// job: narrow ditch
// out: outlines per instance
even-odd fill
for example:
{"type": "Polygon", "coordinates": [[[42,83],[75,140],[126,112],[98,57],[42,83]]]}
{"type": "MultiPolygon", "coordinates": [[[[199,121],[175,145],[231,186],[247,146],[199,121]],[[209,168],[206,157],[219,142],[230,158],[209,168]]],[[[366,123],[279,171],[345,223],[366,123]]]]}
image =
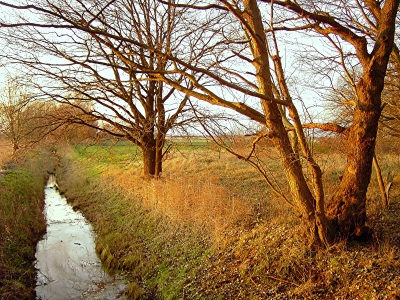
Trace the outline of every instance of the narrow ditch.
{"type": "Polygon", "coordinates": [[[44,237],[37,245],[35,266],[37,271],[36,299],[55,299],[59,300],[70,299],[126,299],[123,294],[126,283],[123,278],[110,276],[102,269],[100,260],[95,251],[94,234],[91,226],[80,212],[75,212],[59,192],[55,176],[51,174],[45,188],[45,204],[44,213],[47,224],[47,231],[44,237]]]}

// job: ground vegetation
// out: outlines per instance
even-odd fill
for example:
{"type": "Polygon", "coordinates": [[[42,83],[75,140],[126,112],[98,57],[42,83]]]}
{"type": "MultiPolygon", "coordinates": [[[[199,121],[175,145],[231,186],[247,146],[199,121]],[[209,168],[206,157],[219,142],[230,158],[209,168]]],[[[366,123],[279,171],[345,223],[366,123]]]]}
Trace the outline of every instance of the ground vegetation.
{"type": "Polygon", "coordinates": [[[18,163],[12,160],[12,147],[8,141],[1,140],[2,148],[0,159],[1,164],[0,179],[0,282],[0,299],[35,299],[36,273],[34,265],[36,245],[45,232],[45,222],[43,214],[44,194],[43,189],[49,172],[53,171],[57,160],[47,151],[42,149],[35,152],[30,152],[28,156],[21,158],[18,163]],[[2,151],[8,146],[9,152],[2,151]]]}
{"type": "MultiPolygon", "coordinates": [[[[116,272],[123,272],[130,281],[127,291],[131,298],[136,299],[317,299],[397,299],[400,276],[399,269],[400,233],[398,229],[399,203],[398,174],[395,177],[388,210],[384,208],[380,199],[379,188],[374,176],[368,194],[368,224],[375,232],[373,239],[367,242],[342,242],[314,254],[304,246],[299,230],[299,220],[287,203],[280,201],[268,187],[262,176],[245,162],[236,159],[227,152],[213,150],[204,143],[193,150],[185,147],[171,153],[171,157],[166,163],[169,171],[162,180],[150,182],[138,179],[133,182],[127,179],[132,172],[140,172],[140,160],[130,156],[131,151],[121,146],[112,156],[107,149],[68,151],[63,170],[59,169],[60,188],[65,191],[68,199],[76,208],[80,209],[93,224],[98,235],[97,250],[105,266],[116,272]]],[[[327,194],[334,194],[337,182],[346,163],[341,151],[331,149],[328,140],[323,143],[315,143],[315,155],[323,169],[327,194]]],[[[384,172],[399,168],[399,162],[395,154],[378,153],[384,162],[381,166],[384,172]]],[[[270,162],[270,169],[277,174],[277,179],[284,183],[277,153],[277,159],[270,162]]],[[[339,147],[341,140],[335,140],[335,145],[339,147]]],[[[268,151],[263,154],[271,157],[272,153],[268,151]]]]}

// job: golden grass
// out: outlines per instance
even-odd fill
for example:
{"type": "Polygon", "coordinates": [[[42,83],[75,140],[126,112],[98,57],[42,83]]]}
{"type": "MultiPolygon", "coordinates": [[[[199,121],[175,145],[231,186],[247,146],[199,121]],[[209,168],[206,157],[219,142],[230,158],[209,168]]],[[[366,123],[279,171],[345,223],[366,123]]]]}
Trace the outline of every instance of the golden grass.
{"type": "MultiPolygon", "coordinates": [[[[144,200],[136,198],[135,194],[130,192],[129,183],[132,179],[131,174],[127,171],[112,169],[104,173],[89,172],[84,166],[71,163],[64,170],[60,176],[60,187],[67,190],[66,196],[68,200],[72,200],[75,207],[79,207],[84,214],[93,224],[97,234],[96,249],[106,268],[129,271],[128,278],[130,282],[127,291],[128,295],[133,299],[140,298],[143,293],[139,287],[144,284],[149,289],[155,289],[167,299],[181,293],[186,279],[201,262],[203,254],[209,247],[209,239],[204,228],[195,228],[186,222],[177,222],[173,216],[163,216],[160,210],[144,205],[144,200]],[[121,176],[116,178],[117,173],[121,176]]],[[[147,182],[136,180],[137,184],[147,182]]]]}
{"type": "Polygon", "coordinates": [[[10,160],[12,155],[12,145],[5,139],[0,138],[0,167],[6,162],[10,160]]]}
{"type": "MultiPolygon", "coordinates": [[[[140,179],[140,164],[102,166],[99,172],[93,172],[94,164],[90,168],[90,174],[98,179],[83,179],[76,173],[68,172],[68,176],[78,177],[71,186],[79,193],[81,185],[94,186],[99,194],[87,203],[75,201],[77,205],[91,211],[93,222],[100,223],[99,236],[108,236],[99,242],[99,248],[103,261],[116,268],[126,268],[139,276],[141,280],[133,282],[130,286],[132,294],[142,294],[140,281],[164,292],[161,298],[178,299],[184,294],[207,299],[266,299],[281,295],[297,299],[395,299],[400,296],[397,290],[400,283],[399,265],[400,221],[400,173],[396,175],[391,195],[391,205],[388,211],[382,210],[379,191],[374,173],[368,193],[369,209],[369,223],[376,231],[375,239],[369,245],[340,243],[326,250],[311,254],[304,245],[299,233],[298,220],[285,202],[270,192],[260,175],[247,164],[222,151],[185,152],[181,155],[176,153],[165,162],[162,179],[147,181],[140,179]],[[190,249],[195,249],[199,254],[190,256],[190,249]],[[107,201],[100,201],[98,197],[110,197],[107,201]]],[[[339,177],[345,165],[345,158],[341,153],[318,153],[317,159],[323,170],[327,199],[335,190],[339,182],[339,177]]],[[[400,169],[399,159],[394,155],[381,155],[380,160],[383,172],[400,169]]],[[[283,176],[276,158],[270,157],[270,167],[284,192],[283,176]]]]}
{"type": "Polygon", "coordinates": [[[202,170],[191,169],[196,165],[194,156],[189,155],[187,159],[172,161],[165,168],[171,172],[163,175],[162,179],[148,181],[140,177],[141,168],[122,171],[118,168],[110,166],[103,175],[112,179],[114,184],[118,185],[130,199],[140,199],[141,205],[157,214],[166,217],[172,222],[185,226],[190,225],[207,231],[217,239],[221,232],[227,228],[244,219],[251,213],[252,206],[227,187],[219,184],[221,174],[212,170],[226,171],[226,162],[221,161],[209,162],[209,167],[202,170]]]}

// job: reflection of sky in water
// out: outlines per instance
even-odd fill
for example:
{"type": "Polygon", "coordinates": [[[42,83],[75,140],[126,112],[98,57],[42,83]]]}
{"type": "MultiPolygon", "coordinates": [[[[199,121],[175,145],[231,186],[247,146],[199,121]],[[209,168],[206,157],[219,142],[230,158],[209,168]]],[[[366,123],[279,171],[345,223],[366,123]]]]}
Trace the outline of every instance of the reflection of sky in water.
{"type": "Polygon", "coordinates": [[[38,270],[37,275],[37,285],[36,290],[38,299],[55,299],[59,300],[68,299],[116,299],[124,287],[123,281],[116,282],[114,278],[109,277],[105,272],[101,270],[101,263],[95,252],[95,247],[93,233],[91,226],[85,219],[80,212],[75,212],[70,205],[68,205],[65,198],[60,195],[56,187],[54,176],[51,176],[45,191],[45,207],[44,211],[47,222],[47,232],[42,241],[38,242],[36,256],[37,260],[35,266],[38,270]]]}

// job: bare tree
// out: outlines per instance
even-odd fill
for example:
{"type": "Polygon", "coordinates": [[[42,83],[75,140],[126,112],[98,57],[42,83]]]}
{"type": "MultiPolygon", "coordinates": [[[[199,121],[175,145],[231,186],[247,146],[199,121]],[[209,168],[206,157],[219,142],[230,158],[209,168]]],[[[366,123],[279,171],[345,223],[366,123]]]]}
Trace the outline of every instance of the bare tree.
{"type": "Polygon", "coordinates": [[[58,146],[64,142],[70,144],[89,140],[93,143],[96,138],[96,120],[87,115],[81,115],[81,110],[76,107],[80,107],[84,109],[89,109],[90,102],[79,103],[79,102],[74,103],[75,107],[68,105],[45,101],[35,101],[35,95],[27,89],[23,79],[9,75],[7,81],[0,91],[0,134],[7,138],[11,142],[13,150],[13,159],[17,160],[25,154],[26,150],[30,150],[36,146],[58,146]],[[78,116],[84,120],[85,124],[78,124],[70,121],[78,116]]]}
{"type": "Polygon", "coordinates": [[[97,119],[88,114],[83,113],[82,111],[89,111],[93,110],[93,104],[89,101],[82,101],[76,100],[70,102],[74,105],[47,101],[36,102],[37,110],[38,112],[36,116],[37,127],[41,133],[37,140],[44,140],[48,143],[52,143],[56,142],[58,145],[63,142],[64,142],[70,145],[79,144],[86,141],[90,144],[97,142],[99,133],[97,127],[98,129],[97,119]]]}
{"type": "MultiPolygon", "coordinates": [[[[208,28],[207,33],[196,36],[197,29],[182,38],[179,42],[196,45],[191,50],[201,49],[200,54],[206,53],[198,60],[180,48],[171,49],[157,48],[148,40],[144,40],[139,36],[131,36],[119,31],[111,32],[105,30],[102,15],[115,1],[96,9],[91,9],[75,18],[69,17],[62,8],[53,10],[54,5],[16,5],[0,1],[0,5],[18,10],[30,10],[48,16],[44,23],[29,21],[17,23],[2,21],[2,28],[27,28],[28,32],[35,28],[45,27],[55,29],[77,31],[93,36],[109,47],[111,57],[119,58],[118,63],[134,69],[135,74],[151,74],[151,79],[165,84],[177,91],[206,102],[233,110],[263,125],[265,129],[255,142],[264,138],[270,139],[279,153],[290,191],[290,203],[303,224],[310,247],[324,246],[338,238],[351,236],[364,237],[368,235],[366,224],[366,193],[370,180],[377,130],[382,108],[381,96],[386,72],[393,46],[396,16],[400,0],[372,1],[279,1],[265,0],[261,2],[254,0],[234,1],[222,0],[217,2],[177,3],[170,1],[158,2],[170,8],[194,10],[198,15],[197,22],[205,22],[204,27],[208,28]],[[347,128],[334,123],[318,124],[303,124],[286,78],[278,45],[280,31],[287,34],[300,30],[313,31],[313,38],[327,39],[337,51],[339,60],[350,52],[352,59],[350,63],[358,64],[361,69],[360,77],[354,84],[356,99],[351,125],[347,128]],[[306,137],[305,128],[316,128],[344,133],[349,141],[347,148],[347,165],[335,194],[326,205],[321,170],[312,155],[306,137]],[[153,69],[149,72],[147,61],[133,61],[129,51],[120,51],[126,42],[136,49],[135,56],[145,52],[147,56],[158,57],[171,62],[168,70],[153,69]],[[305,165],[310,172],[310,177],[304,171],[305,165]],[[218,22],[210,23],[216,17],[218,22]]],[[[28,37],[23,43],[32,41],[28,37]]]]}
{"type": "MultiPolygon", "coordinates": [[[[324,244],[338,237],[344,237],[352,235],[361,237],[368,235],[368,230],[365,226],[366,218],[366,194],[370,179],[377,130],[382,108],[381,95],[384,85],[384,79],[394,40],[395,22],[399,1],[367,1],[362,4],[357,1],[351,3],[343,2],[333,4],[323,1],[301,2],[281,1],[263,1],[279,8],[282,13],[290,13],[287,25],[280,19],[280,30],[295,30],[302,29],[311,30],[332,42],[339,54],[339,59],[343,58],[344,50],[351,51],[353,57],[362,69],[360,78],[354,82],[354,88],[357,96],[352,118],[352,124],[346,129],[336,124],[310,124],[306,126],[345,133],[349,141],[347,148],[347,164],[337,191],[328,204],[326,213],[321,170],[313,159],[305,141],[303,128],[296,108],[285,85],[285,79],[280,65],[279,52],[271,56],[270,47],[265,36],[265,29],[259,6],[255,1],[248,0],[244,4],[220,1],[225,5],[223,9],[228,9],[240,22],[248,39],[252,59],[247,60],[253,64],[257,81],[257,92],[262,93],[260,97],[269,136],[282,156],[283,166],[286,172],[292,195],[293,207],[307,229],[310,244],[324,244]],[[288,112],[299,142],[302,154],[312,171],[311,181],[307,182],[294,148],[287,133],[288,125],[283,116],[284,111],[288,112]],[[278,83],[281,90],[279,99],[271,81],[270,59],[274,60],[278,83]],[[295,26],[290,27],[295,19],[295,26]]],[[[218,105],[229,106],[222,101],[218,101],[218,105]]]]}
{"type": "Polygon", "coordinates": [[[31,97],[25,87],[20,85],[17,78],[13,78],[9,77],[0,94],[0,132],[12,143],[13,149],[13,157],[19,149],[22,148],[28,144],[29,138],[32,131],[30,124],[31,110],[29,106],[30,99],[31,97]]]}
{"type": "MultiPolygon", "coordinates": [[[[142,149],[144,161],[144,177],[158,177],[162,171],[162,162],[166,150],[165,143],[167,132],[192,120],[186,105],[189,97],[155,78],[154,74],[167,73],[173,68],[173,62],[159,53],[180,52],[192,66],[196,66],[200,57],[208,54],[201,35],[207,35],[212,39],[212,32],[207,33],[195,24],[195,15],[187,13],[187,9],[164,5],[154,0],[137,1],[131,0],[120,0],[107,3],[94,0],[85,2],[77,1],[59,1],[56,5],[53,1],[37,0],[26,6],[2,4],[11,7],[21,9],[17,22],[26,26],[15,27],[7,32],[3,30],[3,37],[7,44],[4,56],[6,60],[18,63],[29,72],[43,99],[52,99],[76,108],[76,115],[70,115],[68,121],[93,126],[114,136],[127,139],[142,149]],[[86,122],[86,115],[98,120],[97,125],[86,122]],[[89,109],[76,103],[93,102],[89,109]],[[148,48],[140,47],[145,43],[148,48]],[[185,41],[191,36],[190,42],[185,41]]],[[[188,90],[194,85],[183,76],[178,74],[173,79],[188,90]]],[[[218,18],[209,22],[218,24],[218,18]]]]}

